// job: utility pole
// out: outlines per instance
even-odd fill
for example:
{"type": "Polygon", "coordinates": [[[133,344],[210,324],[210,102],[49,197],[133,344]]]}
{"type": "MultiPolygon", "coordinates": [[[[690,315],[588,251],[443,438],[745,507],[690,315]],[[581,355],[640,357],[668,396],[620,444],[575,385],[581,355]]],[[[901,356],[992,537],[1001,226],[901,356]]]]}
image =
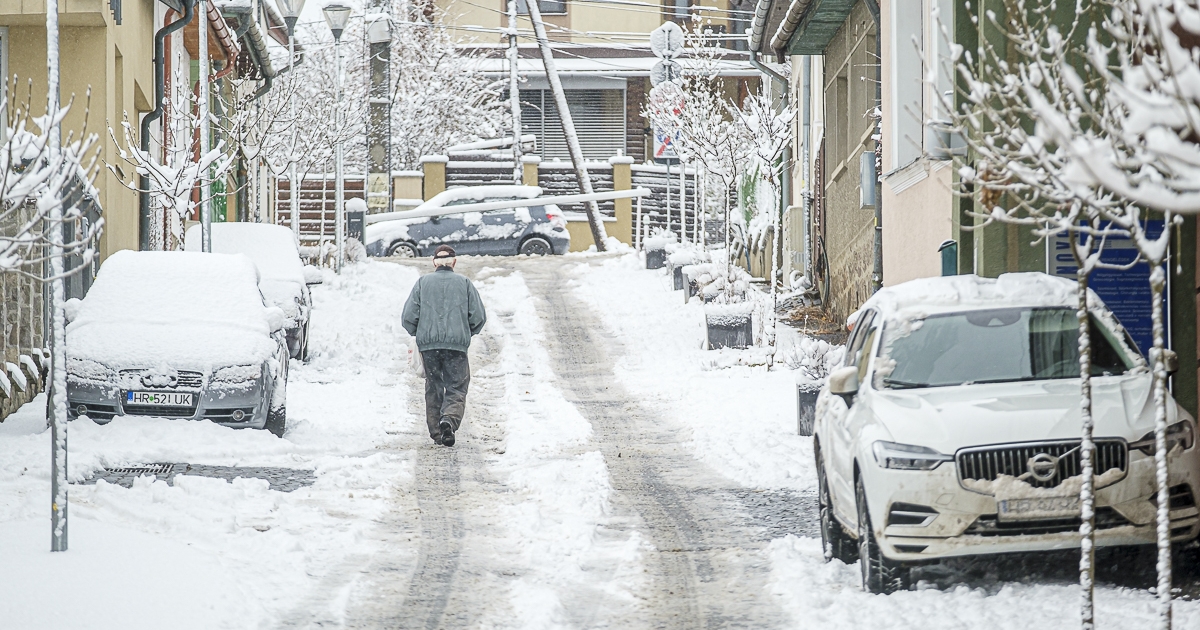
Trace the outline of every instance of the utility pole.
{"type": "MultiPolygon", "coordinates": [[[[593,189],[582,154],[578,139],[562,86],[558,76],[553,56],[542,20],[537,0],[527,0],[527,4],[547,76],[558,110],[564,135],[571,157],[580,189],[583,194],[588,195],[593,194],[593,189]]],[[[587,201],[587,212],[589,223],[596,248],[598,252],[606,251],[605,241],[606,235],[597,203],[593,201],[587,201]]]]}
{"type": "Polygon", "coordinates": [[[367,127],[368,169],[366,188],[366,202],[371,211],[389,211],[391,203],[390,164],[391,131],[390,127],[391,87],[390,73],[391,29],[390,0],[371,0],[369,11],[377,17],[367,25],[367,31],[370,79],[367,127]]]}
{"type": "Polygon", "coordinates": [[[507,58],[509,66],[509,76],[510,106],[512,118],[513,138],[512,152],[514,184],[523,184],[523,178],[521,138],[522,128],[519,91],[518,60],[519,56],[518,43],[517,0],[508,0],[507,5],[508,29],[508,43],[507,58]]]}
{"type": "MultiPolygon", "coordinates": [[[[198,105],[200,160],[204,161],[204,155],[209,149],[209,62],[208,39],[208,0],[200,0],[198,6],[200,20],[198,24],[198,59],[199,101],[198,105]]],[[[211,252],[211,208],[208,179],[209,172],[207,166],[200,174],[199,180],[200,188],[200,206],[202,238],[202,252],[211,252]]]]}
{"type": "MultiPolygon", "coordinates": [[[[52,446],[52,553],[68,550],[67,411],[67,399],[64,303],[63,211],[60,191],[50,191],[59,199],[53,199],[49,214],[49,225],[51,249],[49,261],[50,281],[49,317],[44,319],[50,323],[51,354],[52,364],[49,410],[52,446]]],[[[60,105],[60,82],[58,4],[57,0],[46,0],[47,68],[47,119],[53,122],[47,130],[49,155],[52,164],[57,164],[61,148],[61,123],[56,121],[60,105]]]]}
{"type": "Polygon", "coordinates": [[[336,251],[335,272],[340,273],[342,269],[344,256],[345,208],[344,199],[343,149],[344,144],[341,125],[344,119],[342,111],[342,60],[340,48],[340,39],[352,10],[349,6],[338,4],[328,4],[323,9],[325,19],[335,40],[335,79],[334,130],[336,134],[335,153],[335,231],[336,251]]]}

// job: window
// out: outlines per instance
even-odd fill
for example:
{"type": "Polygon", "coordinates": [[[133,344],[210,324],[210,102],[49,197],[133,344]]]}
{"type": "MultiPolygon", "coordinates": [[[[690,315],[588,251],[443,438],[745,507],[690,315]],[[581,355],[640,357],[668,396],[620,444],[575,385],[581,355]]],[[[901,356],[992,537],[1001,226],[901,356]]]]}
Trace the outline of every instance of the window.
{"type": "MultiPolygon", "coordinates": [[[[565,94],[584,158],[590,160],[606,160],[625,148],[626,137],[625,90],[605,89],[566,89],[565,94]]],[[[553,94],[548,90],[520,90],[523,133],[536,135],[543,159],[570,158],[553,94]]]]}
{"type": "Polygon", "coordinates": [[[925,22],[931,19],[928,11],[922,10],[922,3],[904,2],[893,0],[892,7],[894,35],[891,42],[891,119],[890,139],[884,146],[889,146],[891,169],[901,168],[921,157],[925,112],[923,76],[923,67],[928,60],[922,60],[927,48],[925,37],[925,22]]]}
{"type": "MultiPolygon", "coordinates": [[[[1079,374],[1078,325],[1075,310],[1067,308],[1003,308],[936,315],[889,330],[886,353],[893,367],[889,373],[880,373],[883,385],[893,389],[951,386],[967,384],[1077,378],[1079,374]]],[[[1122,375],[1134,367],[1127,345],[1093,317],[1091,321],[1092,376],[1122,375]]]]}
{"type": "MultiPolygon", "coordinates": [[[[542,14],[563,14],[567,13],[567,4],[566,0],[538,0],[538,5],[539,9],[542,14]]],[[[517,9],[519,14],[526,15],[529,13],[527,4],[527,0],[517,0],[517,9]]],[[[507,2],[505,2],[505,11],[507,11],[507,2]]]]}
{"type": "Polygon", "coordinates": [[[690,8],[690,0],[662,0],[662,9],[663,19],[677,22],[682,25],[687,25],[690,21],[689,6],[690,8]]]}

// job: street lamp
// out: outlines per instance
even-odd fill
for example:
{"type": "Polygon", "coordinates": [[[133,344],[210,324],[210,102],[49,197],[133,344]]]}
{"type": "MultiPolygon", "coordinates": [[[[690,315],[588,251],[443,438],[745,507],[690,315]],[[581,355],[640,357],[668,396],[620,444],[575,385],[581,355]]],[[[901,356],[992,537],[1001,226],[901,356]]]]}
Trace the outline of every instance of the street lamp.
{"type": "MultiPolygon", "coordinates": [[[[295,90],[293,90],[290,99],[290,112],[293,128],[293,140],[292,149],[293,155],[289,156],[290,162],[289,172],[290,188],[290,223],[298,246],[300,237],[299,218],[299,196],[302,183],[297,181],[298,176],[295,152],[297,148],[298,132],[299,126],[296,119],[296,105],[295,90]]],[[[305,0],[279,0],[279,5],[282,10],[285,23],[288,29],[289,39],[289,67],[296,63],[295,48],[295,27],[305,5],[305,0]]],[[[292,79],[295,80],[294,68],[292,68],[292,79]]]]}
{"type": "Polygon", "coordinates": [[[342,62],[340,48],[340,39],[350,15],[351,7],[336,3],[323,6],[324,17],[335,39],[335,75],[336,94],[334,110],[334,130],[336,134],[335,153],[335,223],[336,256],[335,271],[341,272],[344,256],[344,236],[345,224],[343,158],[343,144],[340,125],[342,114],[342,62]]]}

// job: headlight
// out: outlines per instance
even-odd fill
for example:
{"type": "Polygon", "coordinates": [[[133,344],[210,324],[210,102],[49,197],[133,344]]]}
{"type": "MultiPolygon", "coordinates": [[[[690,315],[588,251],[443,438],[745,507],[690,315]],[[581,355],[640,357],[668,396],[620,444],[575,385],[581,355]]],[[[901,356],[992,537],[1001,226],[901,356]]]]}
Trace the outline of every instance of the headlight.
{"type": "MultiPolygon", "coordinates": [[[[1177,445],[1181,445],[1184,450],[1190,449],[1195,441],[1195,432],[1190,421],[1184,420],[1167,427],[1166,438],[1167,451],[1169,452],[1177,445]]],[[[1155,433],[1151,431],[1138,440],[1130,444],[1130,449],[1139,451],[1146,455],[1151,456],[1155,455],[1155,433]]]]}
{"type": "Polygon", "coordinates": [[[242,384],[255,381],[260,378],[262,373],[261,366],[257,365],[241,365],[235,366],[222,367],[214,372],[212,378],[213,383],[224,384],[242,384]]]}
{"type": "Polygon", "coordinates": [[[878,441],[873,444],[873,452],[877,463],[882,467],[890,469],[907,470],[933,470],[943,462],[953,461],[953,457],[926,447],[889,442],[878,441]]]}

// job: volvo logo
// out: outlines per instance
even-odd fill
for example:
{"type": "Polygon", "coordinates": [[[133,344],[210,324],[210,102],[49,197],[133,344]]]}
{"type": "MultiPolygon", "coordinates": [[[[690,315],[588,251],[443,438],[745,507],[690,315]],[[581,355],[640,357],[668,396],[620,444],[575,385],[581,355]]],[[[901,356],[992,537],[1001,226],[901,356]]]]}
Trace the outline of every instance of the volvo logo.
{"type": "Polygon", "coordinates": [[[1030,475],[1036,480],[1040,482],[1048,482],[1054,479],[1058,473],[1058,466],[1059,458],[1046,453],[1039,453],[1027,461],[1027,469],[1030,475]]]}

